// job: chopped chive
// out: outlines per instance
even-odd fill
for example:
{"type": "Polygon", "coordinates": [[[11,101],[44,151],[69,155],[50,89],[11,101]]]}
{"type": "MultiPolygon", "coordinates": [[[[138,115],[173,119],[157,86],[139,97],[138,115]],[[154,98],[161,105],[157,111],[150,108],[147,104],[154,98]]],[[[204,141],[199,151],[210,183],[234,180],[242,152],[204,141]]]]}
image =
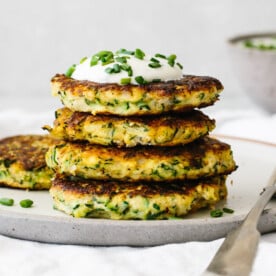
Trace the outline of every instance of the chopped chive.
{"type": "Polygon", "coordinates": [[[104,57],[108,57],[109,58],[113,57],[113,52],[104,50],[105,51],[101,51],[96,54],[100,59],[104,57]]]}
{"type": "Polygon", "coordinates": [[[130,77],[133,76],[133,72],[131,66],[130,69],[126,72],[128,72],[128,76],[130,77]]]}
{"type": "Polygon", "coordinates": [[[65,74],[67,77],[71,77],[76,68],[76,64],[74,64],[69,68],[68,69],[65,74]]]}
{"type": "Polygon", "coordinates": [[[118,54],[122,54],[133,55],[136,53],[134,51],[130,51],[123,48],[121,49],[120,49],[115,53],[118,54]]]}
{"type": "Polygon", "coordinates": [[[154,203],[153,206],[156,210],[160,210],[160,206],[158,204],[154,203]]]}
{"type": "Polygon", "coordinates": [[[101,62],[102,60],[102,65],[107,65],[114,62],[114,59],[107,59],[103,61],[102,59],[101,62]]]}
{"type": "Polygon", "coordinates": [[[166,56],[158,53],[154,55],[156,56],[155,57],[159,58],[166,59],[166,56]]]}
{"type": "Polygon", "coordinates": [[[121,71],[121,67],[120,65],[116,63],[116,64],[113,65],[113,67],[107,67],[105,70],[106,73],[111,74],[116,73],[120,73],[121,71]]]}
{"type": "Polygon", "coordinates": [[[87,60],[87,57],[83,57],[80,61],[80,65],[81,64],[87,60]]]}
{"type": "Polygon", "coordinates": [[[135,80],[138,84],[143,85],[141,84],[146,84],[147,83],[143,77],[141,76],[137,76],[136,78],[135,76],[135,80]]]}
{"type": "Polygon", "coordinates": [[[135,51],[135,52],[134,56],[139,59],[143,60],[143,59],[145,55],[145,54],[142,50],[137,48],[135,51]]]}
{"type": "Polygon", "coordinates": [[[120,81],[120,82],[122,85],[126,85],[131,83],[131,78],[122,78],[120,81]]]}
{"type": "Polygon", "coordinates": [[[229,214],[234,213],[234,210],[226,207],[225,207],[223,208],[223,212],[227,213],[231,213],[229,214]]]}
{"type": "Polygon", "coordinates": [[[161,64],[159,63],[152,63],[148,64],[149,67],[154,68],[160,68],[161,66],[161,64]]]}
{"type": "Polygon", "coordinates": [[[130,77],[134,74],[133,73],[131,66],[130,66],[127,64],[121,64],[120,67],[121,69],[127,72],[129,77],[130,77]]]}
{"type": "Polygon", "coordinates": [[[125,71],[128,71],[131,67],[127,64],[121,64],[121,69],[125,71]]]}
{"type": "Polygon", "coordinates": [[[183,67],[178,61],[176,64],[182,71],[183,67]]]}
{"type": "Polygon", "coordinates": [[[112,67],[107,67],[105,70],[106,73],[111,74],[115,71],[114,70],[112,67]]]}
{"type": "Polygon", "coordinates": [[[220,209],[214,209],[216,210],[211,210],[210,214],[212,218],[213,217],[219,217],[223,216],[223,211],[220,209]]]}
{"type": "Polygon", "coordinates": [[[98,64],[99,61],[101,61],[103,66],[110,63],[114,61],[114,57],[113,52],[104,50],[99,52],[93,56],[92,57],[90,62],[90,66],[94,66],[98,64]]]}
{"type": "Polygon", "coordinates": [[[95,56],[92,56],[90,63],[90,66],[94,66],[98,64],[99,58],[97,55],[93,55],[95,56]]]}
{"type": "Polygon", "coordinates": [[[113,73],[117,73],[121,72],[121,69],[119,64],[114,64],[113,67],[113,73]]]}
{"type": "Polygon", "coordinates": [[[120,63],[124,63],[123,64],[127,63],[127,57],[123,56],[118,56],[120,57],[116,57],[115,60],[120,63]]]}
{"type": "Polygon", "coordinates": [[[159,60],[154,58],[153,56],[150,60],[151,61],[154,63],[160,63],[160,61],[159,60]]]}
{"type": "Polygon", "coordinates": [[[110,55],[102,56],[100,59],[102,63],[102,65],[104,65],[114,62],[113,55],[114,54],[110,55]]]}
{"type": "Polygon", "coordinates": [[[109,56],[102,56],[104,57],[100,57],[102,58],[100,59],[102,63],[102,65],[106,65],[111,63],[114,62],[114,61],[113,57],[109,56]]]}
{"type": "Polygon", "coordinates": [[[23,208],[29,208],[33,205],[33,201],[29,199],[25,199],[20,201],[20,206],[23,208]]]}
{"type": "Polygon", "coordinates": [[[0,198],[0,204],[7,206],[12,206],[14,204],[14,200],[11,198],[0,198]]]}
{"type": "Polygon", "coordinates": [[[166,59],[168,60],[168,64],[172,67],[176,64],[175,63],[176,56],[177,55],[173,54],[171,55],[166,59]]]}

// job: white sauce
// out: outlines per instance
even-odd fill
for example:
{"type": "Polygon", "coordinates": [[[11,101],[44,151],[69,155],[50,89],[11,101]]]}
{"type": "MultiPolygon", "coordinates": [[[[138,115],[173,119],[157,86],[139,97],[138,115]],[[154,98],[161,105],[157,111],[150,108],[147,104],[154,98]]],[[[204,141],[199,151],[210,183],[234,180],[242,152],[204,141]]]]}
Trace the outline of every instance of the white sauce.
{"type": "MultiPolygon", "coordinates": [[[[90,66],[91,57],[85,60],[85,61],[77,65],[71,77],[78,80],[87,80],[100,83],[121,83],[121,79],[126,78],[131,78],[131,84],[137,84],[135,77],[139,76],[143,77],[145,81],[150,82],[156,79],[160,79],[162,81],[176,80],[181,78],[183,74],[181,69],[176,63],[173,67],[169,65],[167,59],[158,58],[154,57],[159,60],[162,66],[158,68],[152,68],[147,65],[152,62],[150,60],[153,56],[146,55],[143,60],[139,59],[134,56],[129,55],[129,59],[127,59],[127,64],[132,67],[133,75],[132,77],[129,77],[127,72],[122,70],[118,73],[114,73],[110,74],[104,71],[108,67],[113,67],[114,63],[110,63],[103,66],[101,62],[94,66],[90,66]]],[[[125,56],[127,55],[121,54],[119,56],[125,56]]]]}

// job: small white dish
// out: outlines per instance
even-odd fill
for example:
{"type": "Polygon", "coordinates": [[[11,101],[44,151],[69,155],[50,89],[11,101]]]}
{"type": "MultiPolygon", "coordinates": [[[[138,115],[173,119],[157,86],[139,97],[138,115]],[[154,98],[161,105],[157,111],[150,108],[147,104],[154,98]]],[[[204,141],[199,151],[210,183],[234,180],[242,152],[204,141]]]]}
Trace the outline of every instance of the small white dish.
{"type": "Polygon", "coordinates": [[[230,51],[230,57],[233,69],[234,72],[242,87],[247,94],[255,103],[271,113],[276,112],[276,49],[268,50],[260,49],[263,47],[248,47],[244,44],[256,41],[256,43],[262,43],[267,46],[269,38],[273,39],[273,45],[276,44],[276,32],[272,33],[260,33],[236,36],[228,40],[230,51]],[[275,43],[274,42],[275,37],[275,43]]]}

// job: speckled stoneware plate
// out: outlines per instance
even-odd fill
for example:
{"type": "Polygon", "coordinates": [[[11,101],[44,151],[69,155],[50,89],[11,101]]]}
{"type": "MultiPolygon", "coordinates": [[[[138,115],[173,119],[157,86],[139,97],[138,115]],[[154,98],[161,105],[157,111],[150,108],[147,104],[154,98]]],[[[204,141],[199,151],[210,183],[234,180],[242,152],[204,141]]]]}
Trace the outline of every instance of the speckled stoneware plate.
{"type": "MultiPolygon", "coordinates": [[[[232,229],[238,225],[253,205],[266,183],[276,163],[276,145],[236,138],[219,137],[220,139],[232,145],[235,159],[240,168],[228,178],[228,187],[229,193],[227,201],[220,204],[235,210],[234,214],[227,214],[219,218],[212,218],[207,210],[199,212],[184,219],[178,220],[148,221],[115,221],[103,219],[76,219],[54,210],[52,206],[52,201],[47,191],[40,192],[23,191],[4,188],[0,188],[0,197],[11,197],[15,199],[15,205],[11,207],[0,206],[0,233],[12,237],[29,240],[51,243],[95,245],[115,245],[148,246],[170,243],[179,243],[189,241],[207,241],[223,237],[232,229]],[[20,200],[28,197],[34,201],[34,207],[27,209],[22,208],[17,204],[20,200]]],[[[260,220],[259,229],[263,233],[276,230],[276,199],[270,202],[260,220]]]]}

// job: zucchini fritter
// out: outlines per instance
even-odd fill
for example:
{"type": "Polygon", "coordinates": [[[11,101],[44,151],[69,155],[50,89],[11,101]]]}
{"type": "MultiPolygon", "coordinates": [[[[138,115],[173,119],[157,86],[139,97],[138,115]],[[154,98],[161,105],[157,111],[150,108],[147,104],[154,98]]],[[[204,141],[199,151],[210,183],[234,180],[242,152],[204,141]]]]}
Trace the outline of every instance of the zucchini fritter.
{"type": "Polygon", "coordinates": [[[45,160],[45,154],[50,146],[54,144],[57,140],[50,137],[51,136],[37,135],[22,135],[10,137],[0,140],[0,185],[17,188],[28,189],[49,189],[53,175],[53,171],[47,167],[45,160]]]}
{"type": "Polygon", "coordinates": [[[61,74],[58,74],[51,79],[52,93],[55,96],[59,96],[63,104],[74,111],[89,112],[94,115],[99,114],[110,114],[123,116],[138,115],[142,115],[163,114],[170,111],[179,112],[190,110],[196,107],[203,107],[211,105],[218,99],[220,92],[224,89],[219,80],[211,77],[184,75],[182,79],[173,81],[155,83],[151,83],[143,85],[121,85],[114,83],[110,84],[76,80],[61,74]]]}
{"type": "Polygon", "coordinates": [[[139,145],[164,146],[172,146],[190,143],[194,140],[207,134],[215,128],[215,121],[209,118],[201,112],[195,110],[191,112],[180,115],[174,115],[130,117],[107,116],[103,115],[94,116],[89,113],[79,112],[74,112],[67,108],[63,108],[56,111],[56,118],[53,128],[45,127],[53,136],[67,140],[74,141],[83,140],[93,144],[98,144],[108,146],[115,145],[121,147],[133,147],[139,145]]]}
{"type": "Polygon", "coordinates": [[[226,198],[227,192],[225,184],[226,176],[220,176],[207,179],[202,179],[191,181],[168,183],[132,183],[111,181],[111,182],[88,180],[62,176],[58,175],[54,180],[50,192],[54,201],[54,207],[59,210],[76,217],[86,217],[117,219],[167,219],[177,217],[182,217],[203,207],[211,207],[221,200],[226,198]]]}
{"type": "Polygon", "coordinates": [[[208,137],[204,137],[184,146],[168,147],[153,147],[147,146],[143,147],[127,148],[106,147],[87,143],[82,143],[64,142],[50,148],[46,155],[46,161],[49,167],[53,168],[58,173],[81,177],[87,179],[111,180],[136,181],[169,181],[189,179],[195,179],[203,177],[208,177],[220,174],[228,174],[236,168],[231,149],[229,145],[208,137]]]}

